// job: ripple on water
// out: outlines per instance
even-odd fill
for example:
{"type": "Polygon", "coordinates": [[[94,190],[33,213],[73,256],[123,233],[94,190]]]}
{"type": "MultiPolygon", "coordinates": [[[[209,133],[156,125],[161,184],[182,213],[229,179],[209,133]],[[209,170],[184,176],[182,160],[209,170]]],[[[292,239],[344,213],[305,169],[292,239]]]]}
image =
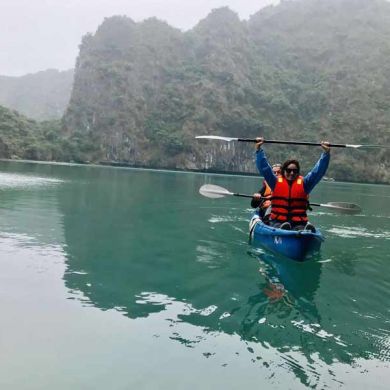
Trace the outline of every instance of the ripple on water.
{"type": "Polygon", "coordinates": [[[247,222],[248,220],[248,218],[239,217],[235,216],[231,216],[223,215],[224,216],[212,215],[208,220],[208,222],[213,223],[217,223],[236,222],[243,221],[247,222]]]}
{"type": "Polygon", "coordinates": [[[0,189],[19,188],[24,188],[44,186],[49,186],[56,185],[64,181],[59,179],[54,178],[50,178],[31,176],[25,175],[4,173],[0,173],[0,189]]]}
{"type": "Polygon", "coordinates": [[[344,238],[357,238],[361,237],[374,238],[379,238],[390,239],[390,231],[383,231],[383,230],[379,232],[375,231],[369,231],[367,228],[355,227],[339,226],[335,226],[327,230],[327,232],[344,238]]]}
{"type": "Polygon", "coordinates": [[[219,262],[219,261],[222,257],[221,251],[216,247],[219,244],[211,242],[202,241],[197,245],[196,249],[197,255],[196,260],[201,263],[205,263],[209,265],[209,267],[213,268],[218,266],[219,262]]]}

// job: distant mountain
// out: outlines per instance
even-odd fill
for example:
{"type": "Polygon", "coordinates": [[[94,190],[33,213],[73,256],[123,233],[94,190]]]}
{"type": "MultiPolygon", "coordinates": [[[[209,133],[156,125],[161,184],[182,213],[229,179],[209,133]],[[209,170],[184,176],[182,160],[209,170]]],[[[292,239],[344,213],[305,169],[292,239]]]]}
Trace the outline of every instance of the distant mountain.
{"type": "MultiPolygon", "coordinates": [[[[237,15],[226,7],[214,10],[191,31],[183,33],[156,19],[136,23],[125,17],[106,18],[95,34],[84,36],[76,66],[74,86],[68,108],[62,121],[68,138],[83,143],[83,152],[79,155],[90,161],[109,160],[149,166],[173,168],[210,169],[254,173],[253,149],[246,145],[225,145],[214,142],[195,142],[194,135],[215,134],[250,137],[261,135],[274,138],[318,141],[325,139],[341,143],[390,143],[390,66],[388,60],[390,53],[390,4],[382,0],[296,0],[262,9],[247,22],[240,21],[237,15]]],[[[377,152],[368,151],[334,150],[329,176],[339,179],[390,183],[389,154],[385,149],[377,152]]],[[[301,158],[304,168],[311,167],[321,149],[300,147],[294,148],[267,146],[267,152],[273,161],[281,161],[290,156],[301,158]]]]}
{"type": "MultiPolygon", "coordinates": [[[[61,138],[54,130],[49,137],[57,146],[56,158],[79,161],[113,161],[152,167],[192,169],[208,169],[239,172],[254,172],[253,146],[194,141],[194,136],[204,134],[252,137],[260,135],[275,139],[319,141],[323,139],[341,143],[374,143],[390,145],[390,3],[383,0],[298,0],[281,2],[278,6],[266,7],[246,21],[240,21],[237,15],[226,7],[214,10],[193,29],[184,33],[154,18],[138,24],[126,17],[106,18],[94,35],[88,34],[83,38],[75,71],[73,88],[69,104],[62,120],[63,132],[61,138]]],[[[341,180],[390,183],[390,154],[388,150],[368,150],[334,149],[328,176],[341,180]]],[[[270,161],[282,161],[289,157],[300,158],[304,171],[311,167],[320,154],[320,148],[298,147],[293,148],[265,145],[270,161]]]]}
{"type": "Polygon", "coordinates": [[[17,77],[0,76],[0,104],[11,109],[16,110],[29,117],[38,120],[43,120],[58,119],[62,117],[69,101],[73,82],[73,70],[61,71],[50,69],[48,70],[17,77]]]}

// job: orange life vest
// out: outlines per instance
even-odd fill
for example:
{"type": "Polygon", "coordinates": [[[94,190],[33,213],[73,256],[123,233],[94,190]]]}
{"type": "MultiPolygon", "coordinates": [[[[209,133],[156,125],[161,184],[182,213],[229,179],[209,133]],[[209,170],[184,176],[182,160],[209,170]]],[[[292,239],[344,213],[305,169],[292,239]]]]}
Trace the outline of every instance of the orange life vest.
{"type": "Polygon", "coordinates": [[[302,176],[297,177],[290,185],[286,179],[280,176],[277,180],[272,196],[271,207],[271,219],[279,221],[308,222],[307,212],[306,212],[308,204],[308,195],[304,189],[303,180],[302,176]]]}
{"type": "Polygon", "coordinates": [[[265,190],[262,196],[264,197],[262,198],[268,198],[266,199],[265,199],[261,205],[262,210],[263,209],[267,209],[271,204],[271,199],[272,191],[267,182],[264,179],[265,190]]]}

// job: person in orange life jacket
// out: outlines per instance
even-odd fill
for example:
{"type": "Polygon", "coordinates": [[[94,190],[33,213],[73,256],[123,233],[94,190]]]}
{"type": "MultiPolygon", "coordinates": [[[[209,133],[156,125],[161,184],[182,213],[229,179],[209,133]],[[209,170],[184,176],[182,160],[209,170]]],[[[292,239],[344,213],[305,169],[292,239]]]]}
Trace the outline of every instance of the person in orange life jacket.
{"type": "MultiPolygon", "coordinates": [[[[253,195],[251,202],[251,208],[258,208],[258,213],[263,222],[267,222],[269,218],[270,214],[271,198],[272,193],[271,189],[268,184],[264,179],[263,181],[262,188],[258,192],[253,195]]],[[[273,173],[277,176],[281,175],[281,164],[273,164],[272,169],[273,173]]]]}
{"type": "Polygon", "coordinates": [[[293,228],[297,230],[306,229],[315,231],[314,226],[309,223],[307,215],[308,199],[309,194],[320,181],[325,174],[329,164],[330,158],[330,149],[329,142],[322,141],[321,145],[323,152],[319,160],[310,172],[304,177],[300,175],[300,166],[298,160],[287,160],[282,166],[282,174],[279,178],[274,175],[265,155],[261,147],[264,141],[262,137],[258,137],[256,145],[256,164],[259,171],[264,177],[272,191],[270,226],[288,229],[293,228]]]}

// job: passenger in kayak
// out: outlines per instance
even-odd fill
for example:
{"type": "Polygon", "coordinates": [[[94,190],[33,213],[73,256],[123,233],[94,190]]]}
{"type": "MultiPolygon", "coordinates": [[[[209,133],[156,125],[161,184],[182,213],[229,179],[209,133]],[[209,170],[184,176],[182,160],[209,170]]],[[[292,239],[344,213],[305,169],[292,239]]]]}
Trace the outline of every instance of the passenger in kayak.
{"type": "Polygon", "coordinates": [[[272,208],[269,222],[270,226],[283,228],[288,230],[292,228],[298,230],[306,229],[315,231],[314,226],[309,223],[307,215],[308,201],[308,196],[313,189],[320,181],[327,171],[330,159],[330,149],[329,142],[322,141],[321,145],[323,152],[319,160],[310,172],[304,177],[300,175],[300,163],[296,160],[288,160],[283,164],[281,169],[282,173],[279,178],[273,173],[262,148],[264,141],[263,137],[258,137],[256,145],[256,164],[258,169],[272,190],[271,206],[272,208]]]}
{"type": "MultiPolygon", "coordinates": [[[[251,202],[251,208],[258,208],[258,213],[263,222],[267,223],[269,219],[271,211],[271,199],[272,191],[267,182],[263,180],[262,188],[258,192],[253,195],[251,202]]],[[[277,177],[281,175],[281,164],[272,164],[272,171],[277,177]]]]}

